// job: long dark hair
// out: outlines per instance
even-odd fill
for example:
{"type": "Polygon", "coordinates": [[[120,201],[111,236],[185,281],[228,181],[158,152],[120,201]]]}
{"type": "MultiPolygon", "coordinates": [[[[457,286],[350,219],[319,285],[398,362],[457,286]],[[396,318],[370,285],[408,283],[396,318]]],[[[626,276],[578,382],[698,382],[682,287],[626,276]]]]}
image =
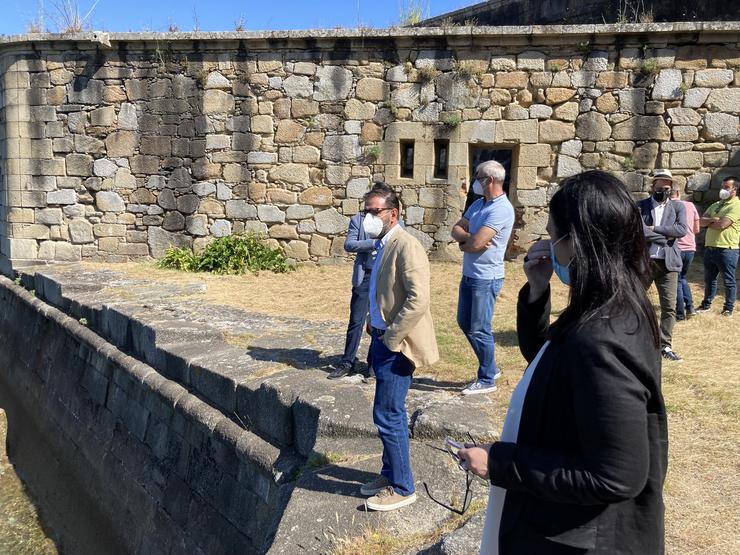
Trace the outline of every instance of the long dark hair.
{"type": "Polygon", "coordinates": [[[648,250],[639,209],[624,185],[617,177],[603,171],[593,170],[565,179],[550,201],[550,216],[560,238],[569,233],[573,249],[573,257],[570,266],[571,283],[569,304],[551,328],[551,337],[556,338],[567,331],[580,326],[598,313],[612,315],[630,313],[636,316],[636,326],[647,322],[656,346],[659,346],[659,330],[655,312],[648,298],[646,289],[650,282],[648,250]]]}

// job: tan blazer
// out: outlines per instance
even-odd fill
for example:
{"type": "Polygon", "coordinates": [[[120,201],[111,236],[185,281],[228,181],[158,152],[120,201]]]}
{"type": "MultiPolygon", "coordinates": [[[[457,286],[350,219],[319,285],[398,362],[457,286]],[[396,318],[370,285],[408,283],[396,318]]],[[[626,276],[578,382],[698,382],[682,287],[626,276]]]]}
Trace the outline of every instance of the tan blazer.
{"type": "Polygon", "coordinates": [[[439,358],[438,349],[430,309],[431,300],[430,289],[430,267],[427,255],[419,241],[400,227],[395,230],[385,246],[378,270],[376,289],[376,301],[387,327],[382,340],[388,349],[395,352],[400,352],[413,363],[414,367],[427,366],[436,362],[439,358]]]}

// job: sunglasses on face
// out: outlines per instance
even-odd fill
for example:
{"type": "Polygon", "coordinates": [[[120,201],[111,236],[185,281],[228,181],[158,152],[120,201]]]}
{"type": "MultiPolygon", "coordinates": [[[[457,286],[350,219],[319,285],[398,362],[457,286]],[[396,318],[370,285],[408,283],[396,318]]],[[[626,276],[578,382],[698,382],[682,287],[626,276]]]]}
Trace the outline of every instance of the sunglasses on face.
{"type": "Polygon", "coordinates": [[[366,208],[361,211],[362,216],[369,214],[376,216],[380,215],[383,211],[390,210],[390,208],[366,208]]]}

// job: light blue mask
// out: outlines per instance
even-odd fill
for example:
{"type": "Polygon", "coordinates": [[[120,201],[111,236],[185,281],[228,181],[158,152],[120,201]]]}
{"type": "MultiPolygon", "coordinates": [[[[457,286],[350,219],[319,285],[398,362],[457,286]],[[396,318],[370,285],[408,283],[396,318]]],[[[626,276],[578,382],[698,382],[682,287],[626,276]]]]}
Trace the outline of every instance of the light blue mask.
{"type": "Polygon", "coordinates": [[[570,261],[568,265],[564,266],[559,263],[555,255],[554,246],[568,236],[567,234],[553,243],[552,241],[550,244],[550,251],[554,274],[555,273],[561,281],[561,282],[568,286],[572,285],[571,284],[570,271],[569,269],[570,261]]]}

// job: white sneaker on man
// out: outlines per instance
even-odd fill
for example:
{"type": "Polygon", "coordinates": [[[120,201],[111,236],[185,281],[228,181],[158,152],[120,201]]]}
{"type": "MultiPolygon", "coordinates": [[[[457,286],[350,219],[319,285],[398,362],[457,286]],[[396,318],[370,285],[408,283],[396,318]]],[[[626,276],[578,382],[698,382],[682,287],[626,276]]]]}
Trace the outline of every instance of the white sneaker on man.
{"type": "Polygon", "coordinates": [[[461,393],[464,395],[469,395],[487,393],[491,392],[496,391],[497,387],[496,387],[495,383],[487,384],[482,382],[478,380],[469,385],[463,389],[461,393]]]}

